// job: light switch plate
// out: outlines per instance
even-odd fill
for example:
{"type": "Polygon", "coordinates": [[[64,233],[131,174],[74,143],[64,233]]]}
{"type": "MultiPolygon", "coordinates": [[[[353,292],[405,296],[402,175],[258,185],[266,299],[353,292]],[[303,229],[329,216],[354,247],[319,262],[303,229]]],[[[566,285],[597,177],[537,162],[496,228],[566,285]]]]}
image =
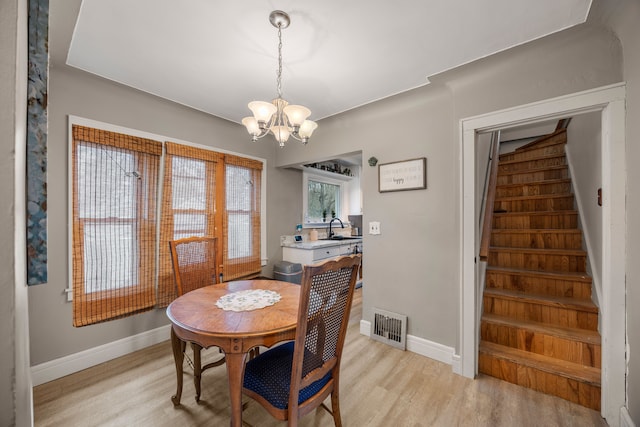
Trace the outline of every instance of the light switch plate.
{"type": "Polygon", "coordinates": [[[369,222],[369,234],[372,235],[379,235],[380,233],[380,222],[376,222],[369,222]]]}

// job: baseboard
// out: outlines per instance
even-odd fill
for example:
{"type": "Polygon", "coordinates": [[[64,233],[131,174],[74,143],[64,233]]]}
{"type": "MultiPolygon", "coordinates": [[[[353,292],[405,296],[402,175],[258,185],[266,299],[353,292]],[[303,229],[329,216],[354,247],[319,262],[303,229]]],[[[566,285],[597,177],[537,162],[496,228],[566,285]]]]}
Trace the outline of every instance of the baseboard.
{"type": "Polygon", "coordinates": [[[360,334],[370,337],[371,327],[371,322],[363,320],[360,320],[360,334]]]}
{"type": "MultiPolygon", "coordinates": [[[[434,342],[421,338],[410,335],[407,335],[407,350],[426,357],[451,365],[456,373],[456,365],[460,371],[460,358],[455,353],[453,348],[434,342]]],[[[371,322],[362,320],[360,322],[360,334],[370,337],[371,322]]]]}
{"type": "Polygon", "coordinates": [[[623,406],[620,411],[620,426],[623,427],[636,427],[636,425],[632,419],[629,413],[627,407],[623,406]]]}
{"type": "Polygon", "coordinates": [[[50,361],[37,365],[31,367],[33,386],[39,385],[105,362],[152,345],[168,340],[170,337],[170,325],[166,325],[161,327],[132,336],[50,361]]]}

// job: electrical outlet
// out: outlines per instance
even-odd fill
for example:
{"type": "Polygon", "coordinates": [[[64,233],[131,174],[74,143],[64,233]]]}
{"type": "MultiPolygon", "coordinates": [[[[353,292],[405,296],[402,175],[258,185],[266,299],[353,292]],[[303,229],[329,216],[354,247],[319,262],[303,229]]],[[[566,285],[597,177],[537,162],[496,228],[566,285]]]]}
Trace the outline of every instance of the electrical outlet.
{"type": "Polygon", "coordinates": [[[380,233],[380,222],[369,222],[369,234],[372,235],[379,235],[380,233]]]}

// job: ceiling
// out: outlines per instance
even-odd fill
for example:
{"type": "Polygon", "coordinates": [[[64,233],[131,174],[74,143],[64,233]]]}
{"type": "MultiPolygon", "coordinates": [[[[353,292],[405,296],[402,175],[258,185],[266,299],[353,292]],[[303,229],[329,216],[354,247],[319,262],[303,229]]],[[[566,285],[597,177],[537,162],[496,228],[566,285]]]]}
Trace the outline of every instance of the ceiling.
{"type": "Polygon", "coordinates": [[[277,31],[269,22],[270,11],[280,9],[291,15],[291,25],[283,31],[283,97],[291,103],[306,105],[312,111],[311,120],[319,120],[427,84],[430,76],[584,22],[592,0],[405,0],[394,2],[379,0],[324,1],[266,0],[219,1],[215,0],[83,0],[67,59],[69,65],[234,122],[250,114],[246,104],[252,100],[270,100],[276,97],[277,31]]]}

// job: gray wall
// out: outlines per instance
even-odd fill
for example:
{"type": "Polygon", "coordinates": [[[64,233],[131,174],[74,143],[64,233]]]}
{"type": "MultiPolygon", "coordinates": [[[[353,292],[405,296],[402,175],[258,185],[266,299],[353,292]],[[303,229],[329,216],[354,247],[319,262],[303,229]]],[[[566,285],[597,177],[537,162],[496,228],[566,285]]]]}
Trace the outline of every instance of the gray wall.
{"type": "Polygon", "coordinates": [[[588,249],[589,259],[589,271],[593,279],[595,291],[593,297],[594,301],[601,300],[602,290],[601,280],[602,264],[602,209],[597,203],[597,190],[602,187],[602,172],[601,115],[598,111],[573,117],[567,132],[568,141],[566,150],[573,177],[573,189],[579,209],[584,239],[583,246],[588,249]]]}
{"type": "Polygon", "coordinates": [[[408,334],[459,349],[460,289],[460,177],[459,119],[622,81],[622,54],[618,41],[610,31],[583,25],[430,78],[430,85],[323,120],[315,134],[313,142],[304,150],[296,147],[278,153],[278,164],[286,165],[333,154],[362,150],[364,163],[362,181],[364,208],[364,223],[380,220],[382,234],[376,237],[365,234],[363,316],[370,321],[372,306],[408,314],[408,334]],[[381,163],[427,156],[428,190],[389,193],[377,193],[377,168],[367,167],[366,159],[376,156],[381,163]]]}
{"type": "Polygon", "coordinates": [[[117,84],[70,67],[64,64],[80,1],[54,0],[50,2],[50,48],[52,65],[50,75],[49,98],[48,183],[49,283],[29,288],[31,363],[35,365],[156,328],[168,323],[164,310],[156,310],[120,320],[79,328],[72,327],[71,303],[67,302],[64,290],[69,283],[68,232],[68,131],[68,115],[73,115],[223,149],[260,157],[267,159],[267,255],[270,264],[263,270],[265,274],[271,274],[273,263],[281,258],[279,235],[295,226],[301,191],[299,172],[276,169],[273,164],[278,145],[267,139],[258,143],[251,143],[249,136],[241,125],[235,124],[117,84]]]}
{"type": "MultiPolygon", "coordinates": [[[[640,422],[640,357],[634,356],[640,349],[640,311],[632,309],[640,305],[640,239],[640,218],[632,213],[640,211],[640,170],[632,162],[640,158],[640,120],[640,95],[639,4],[634,0],[607,2],[595,0],[590,22],[607,26],[604,30],[590,25],[560,33],[431,78],[431,85],[322,121],[307,149],[293,146],[277,153],[277,165],[286,165],[361,150],[365,164],[362,175],[364,222],[382,221],[381,236],[365,236],[365,269],[364,317],[370,320],[373,305],[409,314],[409,334],[458,348],[460,244],[459,225],[459,119],[625,80],[627,84],[627,156],[629,165],[627,172],[627,272],[628,342],[631,356],[628,379],[628,406],[635,422],[640,422]],[[371,155],[383,162],[426,156],[428,160],[428,190],[381,194],[377,192],[377,169],[365,165],[371,155]]],[[[67,283],[66,113],[135,128],[266,157],[273,166],[274,150],[247,145],[242,128],[70,69],[62,64],[80,1],[51,0],[53,70],[51,83],[50,214],[50,283],[29,289],[31,342],[45,341],[31,351],[34,365],[142,331],[166,322],[162,313],[150,313],[82,330],[71,329],[70,308],[62,292],[67,283]]],[[[300,216],[301,184],[291,183],[299,177],[299,172],[270,170],[268,215],[269,238],[268,256],[279,257],[278,236],[285,233],[300,216]]],[[[13,270],[13,261],[2,256],[1,298],[13,292],[13,283],[7,283],[6,270],[13,270]]],[[[11,29],[2,24],[2,73],[5,77],[5,53],[9,51],[11,29]]],[[[0,159],[11,157],[13,146],[2,140],[0,159]]],[[[13,232],[2,225],[0,232],[3,241],[12,241],[13,232]]],[[[11,165],[0,172],[4,182],[11,182],[11,165]]],[[[2,110],[0,129],[4,137],[9,125],[2,110]]],[[[12,343],[12,334],[1,326],[2,341],[12,343]]],[[[13,200],[13,190],[3,188],[3,200],[13,200]]],[[[2,205],[2,224],[13,217],[2,205]]],[[[0,413],[13,409],[2,398],[0,413]]],[[[4,1],[0,11],[4,25],[5,7],[13,8],[4,1]]],[[[2,310],[3,319],[14,319],[11,306],[9,314],[2,310]]],[[[7,375],[0,369],[3,388],[7,375]]]]}
{"type": "Polygon", "coordinates": [[[626,277],[627,299],[627,337],[630,359],[628,366],[627,385],[627,404],[630,414],[636,425],[640,425],[640,355],[640,302],[640,232],[640,168],[637,164],[640,160],[640,110],[640,50],[637,45],[640,40],[640,3],[636,0],[626,0],[614,2],[601,1],[595,2],[590,17],[594,22],[602,23],[613,30],[620,40],[624,53],[623,78],[627,85],[627,120],[626,125],[627,191],[626,206],[627,236],[627,266],[626,277]]]}

